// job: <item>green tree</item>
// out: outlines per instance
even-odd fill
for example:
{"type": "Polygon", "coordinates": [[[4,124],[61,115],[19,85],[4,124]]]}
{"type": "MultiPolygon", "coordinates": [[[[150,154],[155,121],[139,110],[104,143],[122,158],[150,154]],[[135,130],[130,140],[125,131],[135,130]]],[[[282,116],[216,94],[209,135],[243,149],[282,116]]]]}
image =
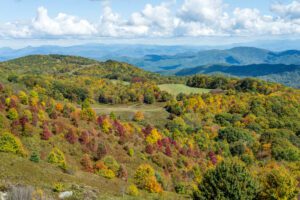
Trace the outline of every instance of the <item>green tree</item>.
{"type": "Polygon", "coordinates": [[[5,152],[17,154],[23,156],[26,154],[22,144],[20,140],[12,134],[8,132],[4,132],[0,137],[0,152],[5,152]]]}
{"type": "Polygon", "coordinates": [[[261,177],[262,189],[260,194],[259,195],[259,199],[266,200],[290,200],[295,199],[298,193],[297,181],[293,175],[287,170],[283,167],[277,167],[267,171],[268,172],[264,171],[263,172],[260,177],[261,177]]]}
{"type": "Polygon", "coordinates": [[[65,157],[62,151],[57,148],[53,148],[49,155],[48,156],[48,162],[56,165],[59,167],[63,168],[61,169],[66,169],[66,164],[65,157]]]}
{"type": "Polygon", "coordinates": [[[253,199],[256,197],[259,190],[258,182],[253,178],[246,168],[240,161],[233,160],[231,161],[224,161],[218,165],[215,169],[208,171],[204,176],[203,181],[198,185],[199,191],[194,193],[194,199],[207,199],[212,200],[210,199],[235,200],[242,200],[240,199],[247,200],[253,199]]]}

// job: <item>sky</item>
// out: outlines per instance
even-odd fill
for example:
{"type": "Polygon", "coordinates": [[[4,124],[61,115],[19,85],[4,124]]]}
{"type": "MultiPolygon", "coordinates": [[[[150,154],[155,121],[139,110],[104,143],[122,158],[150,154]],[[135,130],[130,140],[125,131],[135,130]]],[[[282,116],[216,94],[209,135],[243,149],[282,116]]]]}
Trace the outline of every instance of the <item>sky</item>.
{"type": "Polygon", "coordinates": [[[34,46],[41,45],[66,45],[92,43],[117,43],[170,44],[211,45],[258,40],[300,38],[300,0],[150,0],[42,0],[0,0],[0,46],[19,47],[30,45],[34,46]]]}

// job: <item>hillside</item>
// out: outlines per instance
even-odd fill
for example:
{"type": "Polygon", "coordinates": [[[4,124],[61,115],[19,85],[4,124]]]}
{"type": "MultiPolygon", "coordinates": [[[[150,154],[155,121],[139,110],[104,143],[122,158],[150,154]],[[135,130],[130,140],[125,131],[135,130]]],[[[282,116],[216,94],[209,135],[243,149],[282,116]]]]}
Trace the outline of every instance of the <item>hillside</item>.
{"type": "Polygon", "coordinates": [[[165,77],[136,68],[128,64],[113,61],[101,62],[80,57],[53,55],[47,56],[30,56],[0,63],[0,160],[0,195],[7,194],[12,199],[16,199],[14,195],[22,195],[21,200],[42,199],[58,199],[60,195],[72,194],[68,199],[80,200],[121,199],[160,199],[164,200],[199,199],[211,199],[216,196],[222,196],[222,199],[253,199],[264,200],[272,196],[281,199],[295,199],[299,195],[300,161],[300,91],[282,85],[251,78],[242,79],[219,76],[165,77]]]}
{"type": "Polygon", "coordinates": [[[138,77],[144,79],[158,80],[160,76],[157,74],[151,73],[137,68],[131,65],[114,61],[110,61],[102,62],[86,58],[74,56],[54,55],[32,55],[30,56],[23,57],[0,63],[1,69],[5,70],[9,73],[22,74],[34,74],[57,75],[80,75],[95,76],[103,78],[117,79],[129,81],[134,77],[138,77]]]}
{"type": "Polygon", "coordinates": [[[182,76],[198,74],[209,74],[222,73],[230,76],[247,77],[255,77],[270,81],[281,83],[288,86],[295,87],[300,87],[300,79],[299,75],[300,69],[300,65],[295,65],[273,64],[254,64],[250,65],[211,65],[203,66],[192,68],[184,69],[177,72],[176,73],[177,76],[182,76]]]}

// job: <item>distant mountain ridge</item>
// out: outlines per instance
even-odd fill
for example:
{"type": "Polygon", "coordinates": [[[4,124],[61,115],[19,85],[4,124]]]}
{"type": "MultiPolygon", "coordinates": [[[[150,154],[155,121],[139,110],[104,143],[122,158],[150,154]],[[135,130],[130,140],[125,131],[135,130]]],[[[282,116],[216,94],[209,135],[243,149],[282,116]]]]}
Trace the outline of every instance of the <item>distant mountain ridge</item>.
{"type": "Polygon", "coordinates": [[[122,61],[127,62],[140,67],[147,70],[151,71],[174,70],[179,71],[183,69],[192,68],[205,65],[212,65],[216,64],[229,65],[240,65],[263,64],[277,64],[296,65],[300,65],[300,51],[296,50],[291,50],[280,52],[275,52],[263,49],[256,48],[252,47],[235,47],[235,48],[224,50],[205,50],[196,52],[186,53],[182,53],[174,55],[147,55],[142,58],[137,59],[127,58],[123,58],[122,61]]]}

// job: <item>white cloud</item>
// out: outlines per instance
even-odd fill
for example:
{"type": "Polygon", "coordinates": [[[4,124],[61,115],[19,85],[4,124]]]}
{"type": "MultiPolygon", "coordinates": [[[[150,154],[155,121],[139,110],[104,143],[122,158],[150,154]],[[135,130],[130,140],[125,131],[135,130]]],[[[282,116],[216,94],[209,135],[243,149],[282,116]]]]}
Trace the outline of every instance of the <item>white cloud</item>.
{"type": "Polygon", "coordinates": [[[286,5],[281,3],[277,3],[272,5],[271,8],[272,11],[282,17],[285,18],[295,19],[300,18],[300,2],[298,1],[294,1],[291,3],[286,5]]]}
{"type": "Polygon", "coordinates": [[[30,27],[25,24],[19,22],[15,22],[13,23],[9,22],[7,23],[6,23],[2,26],[0,26],[0,38],[6,38],[10,37],[15,38],[27,38],[31,36],[32,35],[32,31],[30,27]]]}
{"type": "Polygon", "coordinates": [[[213,23],[223,16],[224,15],[223,10],[224,4],[223,6],[222,0],[185,0],[179,12],[179,15],[183,21],[190,21],[199,22],[199,21],[204,23],[209,22],[213,23]]]}
{"type": "Polygon", "coordinates": [[[48,16],[48,12],[46,8],[42,7],[39,7],[37,12],[37,16],[32,21],[32,26],[36,32],[48,35],[60,36],[58,35],[91,35],[97,33],[97,31],[95,27],[90,23],[86,20],[79,19],[73,16],[62,13],[60,13],[53,19],[48,16]]]}
{"type": "Polygon", "coordinates": [[[221,0],[184,0],[181,5],[169,3],[162,3],[158,5],[148,4],[140,11],[134,12],[130,14],[128,19],[124,18],[119,14],[114,12],[107,1],[103,1],[103,8],[99,20],[93,23],[87,20],[63,13],[59,13],[56,17],[50,17],[46,8],[42,7],[38,8],[36,17],[26,22],[12,22],[0,25],[0,38],[45,38],[49,37],[62,38],[67,37],[82,38],[80,37],[89,38],[103,37],[122,38],[174,37],[189,36],[195,37],[206,36],[255,36],[278,35],[294,35],[300,33],[300,1],[294,1],[289,4],[277,4],[271,5],[271,14],[265,15],[257,9],[243,8],[234,8],[231,13],[227,8],[229,7],[221,0]]]}

